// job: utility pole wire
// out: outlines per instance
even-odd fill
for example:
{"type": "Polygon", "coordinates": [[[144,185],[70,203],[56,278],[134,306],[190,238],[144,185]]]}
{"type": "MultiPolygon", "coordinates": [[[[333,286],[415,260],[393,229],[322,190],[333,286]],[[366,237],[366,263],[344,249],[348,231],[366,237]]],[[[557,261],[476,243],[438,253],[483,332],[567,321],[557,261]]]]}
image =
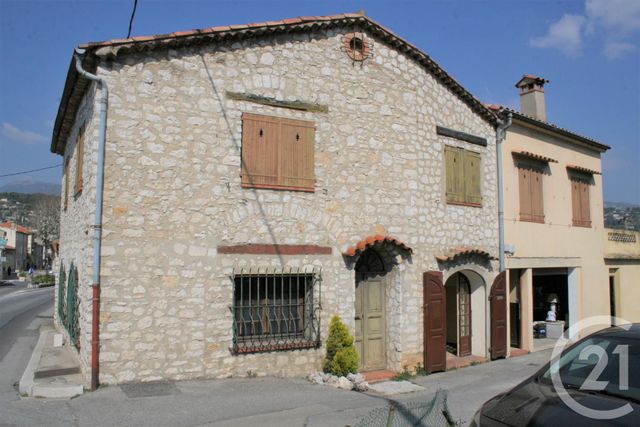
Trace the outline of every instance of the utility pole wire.
{"type": "Polygon", "coordinates": [[[6,177],[13,176],[30,173],[60,167],[62,166],[62,164],[58,164],[60,165],[57,165],[46,167],[31,170],[18,172],[14,173],[0,175],[0,178],[6,177]]]}
{"type": "Polygon", "coordinates": [[[128,31],[126,39],[130,38],[132,29],[132,26],[136,10],[138,0],[134,0],[133,10],[132,11],[130,19],[128,31]]]}

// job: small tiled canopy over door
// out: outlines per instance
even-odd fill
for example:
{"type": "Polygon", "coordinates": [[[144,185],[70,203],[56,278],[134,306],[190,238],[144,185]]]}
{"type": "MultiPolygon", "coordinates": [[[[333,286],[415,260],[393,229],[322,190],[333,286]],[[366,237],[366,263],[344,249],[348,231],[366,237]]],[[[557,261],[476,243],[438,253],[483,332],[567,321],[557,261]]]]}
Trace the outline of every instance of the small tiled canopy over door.
{"type": "Polygon", "coordinates": [[[243,122],[242,141],[242,187],[266,188],[307,191],[314,191],[315,184],[314,167],[314,141],[315,127],[314,122],[246,113],[242,117],[243,122]]]}
{"type": "Polygon", "coordinates": [[[501,272],[494,280],[490,293],[490,308],[491,340],[491,346],[490,351],[491,359],[504,358],[507,354],[507,340],[506,327],[507,309],[506,286],[506,272],[501,272]]]}
{"type": "Polygon", "coordinates": [[[445,291],[442,278],[442,272],[438,271],[430,271],[423,274],[423,303],[424,363],[426,371],[430,373],[446,370],[446,310],[445,291]]]}

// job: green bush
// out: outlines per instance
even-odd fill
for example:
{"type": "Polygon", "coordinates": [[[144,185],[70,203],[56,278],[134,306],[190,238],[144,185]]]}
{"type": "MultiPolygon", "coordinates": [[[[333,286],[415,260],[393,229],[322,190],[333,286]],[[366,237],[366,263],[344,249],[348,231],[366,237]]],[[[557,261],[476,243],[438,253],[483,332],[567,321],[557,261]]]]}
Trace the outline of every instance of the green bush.
{"type": "Polygon", "coordinates": [[[49,283],[53,284],[55,280],[53,275],[39,275],[41,276],[37,276],[33,277],[32,282],[34,284],[40,284],[49,283]]]}
{"type": "Polygon", "coordinates": [[[323,365],[324,372],[339,376],[345,376],[349,373],[356,373],[359,365],[359,357],[353,344],[354,339],[349,333],[347,327],[341,320],[339,316],[335,315],[330,322],[329,331],[329,335],[327,341],[327,353],[323,365]]]}

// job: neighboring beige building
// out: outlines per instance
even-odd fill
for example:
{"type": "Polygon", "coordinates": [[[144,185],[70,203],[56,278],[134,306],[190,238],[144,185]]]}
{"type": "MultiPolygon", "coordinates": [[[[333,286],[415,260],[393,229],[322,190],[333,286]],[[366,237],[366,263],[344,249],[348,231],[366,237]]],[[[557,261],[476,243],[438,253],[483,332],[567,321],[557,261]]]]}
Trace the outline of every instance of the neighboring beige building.
{"type": "Polygon", "coordinates": [[[526,75],[516,85],[520,90],[522,112],[502,109],[501,116],[511,111],[513,122],[502,145],[506,267],[509,274],[510,300],[510,346],[531,351],[549,345],[550,340],[534,339],[534,322],[546,321],[555,299],[555,315],[557,322],[547,322],[547,335],[552,337],[578,320],[595,315],[609,315],[608,276],[603,257],[603,196],[601,155],[611,147],[551,124],[547,121],[544,102],[544,79],[526,75]]]}
{"type": "MultiPolygon", "coordinates": [[[[433,370],[445,369],[445,346],[458,355],[505,356],[492,341],[505,332],[505,307],[495,306],[497,325],[493,325],[489,297],[497,272],[498,239],[495,116],[427,55],[363,15],[352,14],[327,17],[310,17],[84,45],[83,67],[107,80],[110,92],[106,143],[100,310],[100,381],[104,383],[250,375],[302,375],[320,369],[329,319],[340,314],[355,335],[363,370],[391,369],[426,363],[433,370]]],[[[78,272],[78,344],[83,373],[89,377],[92,339],[91,280],[99,118],[96,86],[77,73],[72,60],[55,126],[51,150],[65,158],[58,265],[68,272],[72,261],[78,272]]],[[[56,301],[65,295],[58,285],[56,301]]]]}
{"type": "Polygon", "coordinates": [[[613,229],[605,229],[604,238],[604,256],[609,275],[609,284],[611,315],[630,322],[640,322],[640,232],[627,230],[613,229]]]}

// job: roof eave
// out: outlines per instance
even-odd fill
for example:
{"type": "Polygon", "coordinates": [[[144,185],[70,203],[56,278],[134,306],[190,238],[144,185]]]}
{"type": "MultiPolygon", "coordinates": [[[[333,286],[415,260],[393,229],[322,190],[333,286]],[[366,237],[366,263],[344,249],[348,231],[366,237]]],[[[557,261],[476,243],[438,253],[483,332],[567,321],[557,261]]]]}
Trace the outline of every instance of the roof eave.
{"type": "Polygon", "coordinates": [[[574,142],[580,143],[582,145],[595,150],[601,153],[603,153],[610,149],[611,147],[607,145],[574,133],[542,121],[533,118],[522,114],[514,110],[508,109],[504,109],[500,111],[512,113],[513,121],[519,121],[534,127],[541,128],[554,134],[559,135],[574,142]]]}

